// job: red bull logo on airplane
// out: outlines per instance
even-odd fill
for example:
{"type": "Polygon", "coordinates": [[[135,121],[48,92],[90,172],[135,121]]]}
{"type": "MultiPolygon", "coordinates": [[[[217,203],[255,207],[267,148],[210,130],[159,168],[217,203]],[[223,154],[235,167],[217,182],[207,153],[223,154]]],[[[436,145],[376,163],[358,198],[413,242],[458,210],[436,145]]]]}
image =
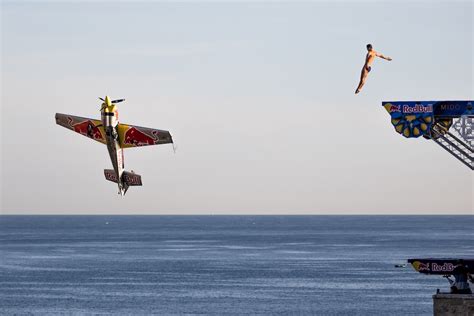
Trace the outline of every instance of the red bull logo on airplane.
{"type": "Polygon", "coordinates": [[[55,114],[56,124],[61,126],[94,140],[107,145],[113,168],[104,170],[105,179],[117,183],[118,188],[118,192],[122,197],[127,191],[130,186],[142,186],[141,176],[133,172],[128,172],[124,170],[123,148],[173,143],[172,137],[169,131],[123,124],[120,124],[117,119],[118,113],[116,103],[122,102],[126,99],[121,99],[111,100],[108,95],[104,98],[99,98],[102,102],[100,111],[102,120],[88,118],[59,113],[55,114]]]}
{"type": "MultiPolygon", "coordinates": [[[[90,138],[97,140],[102,140],[103,136],[99,128],[97,127],[89,120],[90,121],[85,121],[71,126],[74,128],[74,131],[90,138]]],[[[72,120],[71,118],[71,122],[72,124],[72,120]]]]}
{"type": "Polygon", "coordinates": [[[155,139],[154,139],[150,136],[140,131],[134,127],[132,127],[126,131],[125,134],[123,143],[126,144],[137,146],[142,146],[151,145],[155,144],[155,139]]]}

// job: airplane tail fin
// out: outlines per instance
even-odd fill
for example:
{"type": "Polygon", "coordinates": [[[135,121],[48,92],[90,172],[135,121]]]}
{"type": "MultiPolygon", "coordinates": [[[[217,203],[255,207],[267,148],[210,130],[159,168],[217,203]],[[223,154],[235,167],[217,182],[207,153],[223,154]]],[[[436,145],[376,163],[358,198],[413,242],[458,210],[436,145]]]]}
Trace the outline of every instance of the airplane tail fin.
{"type": "Polygon", "coordinates": [[[141,176],[137,174],[136,174],[132,171],[133,172],[124,171],[122,174],[122,178],[123,182],[129,186],[142,186],[141,176]]]}
{"type": "MultiPolygon", "coordinates": [[[[122,182],[128,186],[142,186],[141,176],[133,172],[124,171],[122,174],[122,182]]],[[[113,182],[118,183],[117,176],[114,170],[112,169],[106,169],[105,168],[104,173],[106,180],[112,181],[113,182]]]]}

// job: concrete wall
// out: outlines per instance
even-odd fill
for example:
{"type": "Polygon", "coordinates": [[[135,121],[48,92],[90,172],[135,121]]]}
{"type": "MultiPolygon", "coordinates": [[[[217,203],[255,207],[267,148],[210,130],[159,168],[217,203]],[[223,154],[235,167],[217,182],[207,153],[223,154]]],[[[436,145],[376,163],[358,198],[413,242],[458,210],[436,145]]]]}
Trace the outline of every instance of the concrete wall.
{"type": "Polygon", "coordinates": [[[434,316],[474,316],[474,294],[434,294],[433,297],[433,312],[434,316]]]}

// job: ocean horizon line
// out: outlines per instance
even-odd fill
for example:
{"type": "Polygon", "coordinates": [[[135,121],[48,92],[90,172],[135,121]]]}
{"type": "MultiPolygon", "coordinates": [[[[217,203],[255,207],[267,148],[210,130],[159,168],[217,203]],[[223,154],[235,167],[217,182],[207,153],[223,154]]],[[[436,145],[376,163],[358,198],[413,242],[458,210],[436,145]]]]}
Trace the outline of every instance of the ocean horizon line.
{"type": "Polygon", "coordinates": [[[378,213],[374,214],[362,213],[341,213],[329,214],[325,213],[317,214],[306,214],[302,213],[290,214],[286,213],[282,214],[267,214],[263,213],[247,214],[249,213],[241,214],[232,213],[226,214],[219,213],[213,214],[207,213],[199,213],[193,214],[189,213],[179,214],[159,214],[137,213],[136,214],[130,213],[125,214],[119,213],[72,213],[68,214],[50,213],[43,213],[37,214],[33,213],[17,214],[10,213],[4,214],[0,213],[0,216],[19,216],[17,217],[26,216],[125,216],[147,216],[176,217],[210,217],[215,216],[226,217],[224,216],[233,217],[251,217],[249,216],[258,217],[268,217],[272,216],[285,217],[315,217],[319,216],[324,217],[336,216],[352,217],[398,217],[419,217],[423,216],[436,217],[462,216],[467,217],[473,216],[474,214],[460,213],[449,214],[449,213],[436,214],[422,213],[405,214],[389,213],[378,213]]]}

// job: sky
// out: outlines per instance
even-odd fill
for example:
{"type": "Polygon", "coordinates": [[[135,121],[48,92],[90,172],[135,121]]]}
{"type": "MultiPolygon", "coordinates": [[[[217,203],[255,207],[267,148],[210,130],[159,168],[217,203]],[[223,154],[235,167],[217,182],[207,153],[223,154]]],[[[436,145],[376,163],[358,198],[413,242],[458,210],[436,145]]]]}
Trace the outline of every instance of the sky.
{"type": "Polygon", "coordinates": [[[422,139],[407,139],[396,133],[381,102],[387,100],[473,100],[473,1],[417,2],[340,1],[336,2],[139,2],[43,2],[1,1],[1,214],[469,214],[473,214],[474,178],[470,170],[433,142],[422,139]],[[176,154],[170,145],[125,149],[125,168],[142,175],[143,187],[131,187],[124,198],[118,195],[116,185],[104,179],[103,170],[111,168],[111,163],[105,146],[56,125],[54,118],[56,112],[94,118],[100,117],[100,98],[106,95],[127,100],[119,104],[120,122],[169,130],[178,148],[176,154]],[[360,95],[354,95],[365,56],[367,43],[372,43],[376,50],[391,57],[393,61],[376,60],[366,85],[360,95]]]}

